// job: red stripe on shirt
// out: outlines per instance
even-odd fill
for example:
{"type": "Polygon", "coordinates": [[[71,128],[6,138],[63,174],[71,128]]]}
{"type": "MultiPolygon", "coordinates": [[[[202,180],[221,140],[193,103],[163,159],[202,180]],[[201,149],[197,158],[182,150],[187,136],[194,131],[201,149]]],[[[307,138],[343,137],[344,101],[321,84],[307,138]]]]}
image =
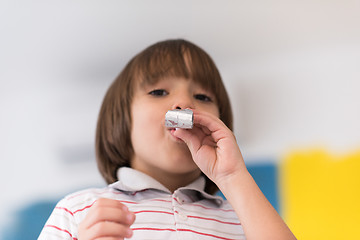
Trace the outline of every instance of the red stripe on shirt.
{"type": "MultiPolygon", "coordinates": [[[[229,222],[218,220],[219,219],[200,217],[201,216],[188,215],[188,217],[193,218],[205,220],[214,221],[225,224],[236,225],[242,225],[239,223],[229,222]]],[[[84,210],[91,207],[95,202],[93,202],[93,203],[84,207],[73,212],[66,208],[62,207],[54,207],[57,209],[63,210],[67,212],[73,216],[75,214],[84,210]]],[[[172,215],[174,214],[171,212],[162,211],[148,210],[141,210],[143,211],[138,211],[134,212],[135,214],[144,213],[160,213],[172,215]]],[[[123,201],[120,202],[133,203],[138,204],[134,202],[123,201]]],[[[179,214],[178,210],[177,212],[176,210],[175,213],[179,214]]]]}
{"type": "Polygon", "coordinates": [[[203,206],[199,204],[189,204],[191,205],[203,208],[209,210],[219,211],[228,212],[234,212],[234,210],[232,209],[227,209],[215,208],[211,208],[203,206]]]}
{"type": "Polygon", "coordinates": [[[162,211],[148,210],[141,210],[143,211],[138,211],[134,212],[135,214],[142,213],[161,213],[165,214],[174,215],[174,213],[170,212],[162,211]]]}
{"type": "MultiPolygon", "coordinates": [[[[171,202],[170,200],[156,199],[152,199],[148,201],[152,201],[163,202],[171,203],[171,202]]],[[[122,203],[137,204],[141,204],[138,202],[130,201],[120,200],[118,200],[122,203]]]]}
{"type": "MultiPolygon", "coordinates": [[[[234,210],[232,209],[227,209],[215,208],[211,208],[203,206],[199,204],[190,203],[189,205],[200,207],[204,208],[204,209],[217,211],[230,212],[234,212],[234,210]]],[[[180,204],[183,204],[183,202],[179,202],[176,198],[173,198],[174,200],[180,204]]]]}
{"type": "Polygon", "coordinates": [[[67,212],[73,216],[75,216],[73,215],[84,210],[91,207],[95,202],[95,200],[93,203],[84,207],[80,209],[78,209],[73,212],[66,208],[62,207],[55,207],[55,209],[58,209],[63,210],[67,212]]]}
{"type": "MultiPolygon", "coordinates": [[[[68,200],[81,196],[82,195],[83,195],[91,193],[91,194],[102,195],[106,193],[119,194],[123,194],[125,193],[121,191],[116,189],[110,188],[102,191],[99,191],[97,192],[92,189],[86,190],[88,191],[83,191],[77,194],[73,194],[66,197],[64,198],[68,200]]],[[[136,194],[135,192],[134,196],[136,194]]]]}
{"type": "MultiPolygon", "coordinates": [[[[241,225],[240,223],[232,222],[227,222],[212,218],[208,218],[197,216],[191,215],[187,215],[187,217],[191,218],[195,218],[205,220],[214,221],[225,224],[236,225],[241,225]]],[[[179,214],[178,210],[177,212],[176,210],[175,213],[179,214]]]]}
{"type": "Polygon", "coordinates": [[[83,191],[77,194],[73,194],[65,198],[65,199],[69,200],[86,194],[90,194],[89,193],[94,195],[94,194],[98,195],[102,195],[102,194],[110,192],[111,193],[117,194],[120,192],[116,192],[108,191],[111,189],[108,189],[96,192],[96,191],[92,189],[88,189],[90,190],[83,191]]]}
{"type": "Polygon", "coordinates": [[[64,232],[70,235],[70,236],[73,240],[77,240],[78,239],[72,236],[72,235],[68,230],[62,229],[54,225],[45,225],[45,227],[48,227],[53,228],[60,231],[64,232]]]}
{"type": "MultiPolygon", "coordinates": [[[[218,239],[229,240],[234,240],[236,239],[232,239],[219,236],[212,234],[205,233],[192,230],[188,229],[178,229],[178,231],[189,232],[205,236],[213,237],[218,239]]],[[[175,229],[167,228],[151,228],[145,227],[143,228],[130,228],[134,231],[142,230],[147,231],[169,231],[173,232],[177,231],[175,229]]]]}
{"type": "MultiPolygon", "coordinates": [[[[84,210],[93,206],[96,201],[93,202],[93,203],[84,207],[80,209],[78,209],[73,212],[66,208],[62,207],[55,207],[55,209],[58,209],[63,210],[67,212],[73,216],[75,216],[73,215],[84,210]]],[[[139,203],[128,201],[119,201],[122,203],[134,204],[138,204],[139,203]]]]}
{"type": "Polygon", "coordinates": [[[84,210],[93,206],[93,204],[97,201],[95,201],[91,204],[86,206],[81,209],[79,209],[73,212],[74,214],[78,212],[80,212],[84,210]]]}
{"type": "Polygon", "coordinates": [[[232,239],[219,236],[211,234],[205,233],[200,232],[188,229],[178,229],[178,231],[189,232],[190,232],[201,235],[208,236],[220,239],[227,240],[234,240],[236,239],[232,239]]]}
{"type": "Polygon", "coordinates": [[[187,217],[191,218],[195,218],[205,220],[214,221],[225,224],[236,225],[241,225],[241,223],[231,222],[227,222],[216,219],[210,218],[201,217],[197,216],[191,216],[191,215],[187,217]]]}
{"type": "Polygon", "coordinates": [[[172,231],[172,232],[176,231],[175,229],[167,228],[147,228],[143,227],[145,228],[131,228],[133,231],[142,230],[158,231],[172,231]]]}
{"type": "Polygon", "coordinates": [[[62,207],[55,207],[55,209],[58,209],[63,210],[67,212],[73,216],[74,215],[73,212],[72,212],[66,208],[62,207]]]}
{"type": "Polygon", "coordinates": [[[173,201],[161,199],[152,199],[149,201],[154,201],[165,202],[170,203],[173,201]]]}
{"type": "Polygon", "coordinates": [[[122,203],[135,204],[140,204],[138,202],[128,201],[122,200],[118,200],[122,203]]]}

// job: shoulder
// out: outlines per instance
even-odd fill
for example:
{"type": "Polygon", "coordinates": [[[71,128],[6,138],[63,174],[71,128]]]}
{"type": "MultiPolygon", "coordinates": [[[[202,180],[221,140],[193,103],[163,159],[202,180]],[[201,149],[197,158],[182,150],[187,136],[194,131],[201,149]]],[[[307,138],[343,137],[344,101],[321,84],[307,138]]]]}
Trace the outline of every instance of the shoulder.
{"type": "Polygon", "coordinates": [[[65,207],[70,211],[73,213],[79,212],[88,208],[98,199],[101,198],[115,198],[115,197],[118,193],[112,188],[108,186],[107,187],[99,188],[90,188],[78,191],[65,196],[65,197],[58,202],[57,206],[58,208],[65,207]]]}
{"type": "Polygon", "coordinates": [[[117,199],[121,198],[124,194],[122,192],[108,186],[103,188],[91,188],[75,192],[66,196],[58,202],[46,223],[40,235],[39,239],[60,239],[66,239],[69,237],[76,240],[77,236],[78,226],[86,216],[91,207],[98,199],[103,198],[117,199]]]}
{"type": "Polygon", "coordinates": [[[107,188],[96,188],[88,189],[76,192],[68,195],[59,201],[53,210],[44,227],[38,239],[69,239],[67,238],[76,239],[77,235],[78,224],[82,221],[86,214],[89,209],[96,200],[107,193],[110,190],[106,187],[107,188]]]}
{"type": "Polygon", "coordinates": [[[117,199],[119,192],[108,186],[103,188],[91,188],[75,192],[66,196],[58,202],[55,208],[53,213],[59,216],[60,215],[67,216],[74,219],[78,223],[84,218],[88,211],[91,207],[98,199],[103,198],[117,199]]]}
{"type": "Polygon", "coordinates": [[[90,188],[74,192],[65,196],[62,200],[62,201],[70,203],[72,202],[83,201],[89,199],[98,198],[103,196],[112,191],[112,189],[107,186],[106,187],[100,188],[90,188]]]}

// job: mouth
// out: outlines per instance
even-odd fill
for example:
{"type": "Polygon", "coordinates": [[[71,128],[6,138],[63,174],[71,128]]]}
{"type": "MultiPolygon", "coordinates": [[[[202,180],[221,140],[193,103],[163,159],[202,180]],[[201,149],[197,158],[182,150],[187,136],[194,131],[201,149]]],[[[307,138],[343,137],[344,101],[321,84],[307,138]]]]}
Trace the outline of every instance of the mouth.
{"type": "Polygon", "coordinates": [[[182,140],[174,135],[174,133],[176,130],[176,128],[168,128],[168,132],[169,131],[172,138],[174,140],[177,142],[185,143],[182,141],[184,140],[182,140]]]}
{"type": "Polygon", "coordinates": [[[168,128],[168,130],[173,137],[178,138],[174,136],[174,132],[177,130],[174,128],[168,128]]]}

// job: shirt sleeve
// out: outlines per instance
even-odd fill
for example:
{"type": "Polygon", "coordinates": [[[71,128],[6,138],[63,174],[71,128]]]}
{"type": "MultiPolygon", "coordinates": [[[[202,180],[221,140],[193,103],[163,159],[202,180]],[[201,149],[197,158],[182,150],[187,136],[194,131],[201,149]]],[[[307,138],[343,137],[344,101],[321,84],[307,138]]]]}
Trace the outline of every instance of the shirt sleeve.
{"type": "Polygon", "coordinates": [[[67,201],[64,199],[57,204],[46,223],[42,230],[38,239],[39,240],[77,240],[78,230],[78,224],[76,221],[73,213],[67,205],[67,201]]]}

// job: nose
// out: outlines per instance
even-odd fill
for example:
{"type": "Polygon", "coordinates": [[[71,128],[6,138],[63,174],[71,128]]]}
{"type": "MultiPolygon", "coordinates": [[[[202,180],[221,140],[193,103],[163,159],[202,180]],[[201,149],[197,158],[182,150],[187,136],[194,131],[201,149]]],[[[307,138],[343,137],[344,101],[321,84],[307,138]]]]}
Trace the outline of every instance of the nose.
{"type": "Polygon", "coordinates": [[[191,94],[183,94],[179,95],[174,98],[174,102],[172,108],[173,109],[184,109],[189,108],[193,109],[195,108],[194,104],[194,100],[193,100],[192,96],[189,95],[191,94]]]}

